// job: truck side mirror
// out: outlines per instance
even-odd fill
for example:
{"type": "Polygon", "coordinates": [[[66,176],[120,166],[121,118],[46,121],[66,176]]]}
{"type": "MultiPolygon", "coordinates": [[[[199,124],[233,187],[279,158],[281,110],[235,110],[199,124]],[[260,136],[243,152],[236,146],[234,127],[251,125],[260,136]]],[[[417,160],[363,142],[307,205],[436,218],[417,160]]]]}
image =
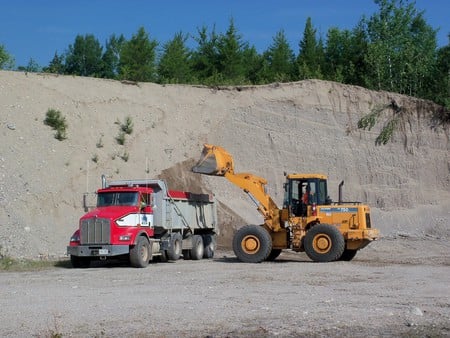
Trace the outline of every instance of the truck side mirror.
{"type": "Polygon", "coordinates": [[[141,201],[140,204],[140,209],[143,209],[148,206],[147,205],[144,201],[141,201]]]}

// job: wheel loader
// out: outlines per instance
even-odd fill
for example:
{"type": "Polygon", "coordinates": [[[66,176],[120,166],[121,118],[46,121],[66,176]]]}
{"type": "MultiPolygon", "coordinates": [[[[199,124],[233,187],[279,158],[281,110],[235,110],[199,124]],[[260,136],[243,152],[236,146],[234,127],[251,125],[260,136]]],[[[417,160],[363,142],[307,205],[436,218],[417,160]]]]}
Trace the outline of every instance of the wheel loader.
{"type": "Polygon", "coordinates": [[[238,259],[243,262],[252,263],[274,260],[278,257],[283,249],[290,249],[296,252],[305,252],[310,259],[317,262],[329,262],[339,260],[349,261],[353,259],[358,251],[379,237],[379,230],[371,228],[370,207],[359,202],[342,202],[342,192],[343,180],[339,186],[339,202],[332,202],[328,196],[327,185],[327,176],[320,174],[285,174],[284,195],[283,207],[279,208],[265,189],[267,182],[264,178],[248,173],[235,173],[233,159],[231,155],[220,146],[205,144],[199,162],[191,169],[195,173],[224,177],[243,190],[256,205],[258,210],[264,218],[264,223],[260,225],[247,225],[238,229],[233,238],[233,250],[238,259]]]}

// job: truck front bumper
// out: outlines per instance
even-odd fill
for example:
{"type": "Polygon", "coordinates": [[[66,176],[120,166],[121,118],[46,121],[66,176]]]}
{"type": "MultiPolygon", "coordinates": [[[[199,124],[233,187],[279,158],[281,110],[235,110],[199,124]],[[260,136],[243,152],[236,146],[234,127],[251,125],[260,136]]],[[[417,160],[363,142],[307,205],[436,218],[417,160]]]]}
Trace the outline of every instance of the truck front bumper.
{"type": "Polygon", "coordinates": [[[82,257],[106,257],[122,255],[129,253],[129,245],[80,245],[78,246],[67,246],[67,254],[70,255],[82,257]]]}

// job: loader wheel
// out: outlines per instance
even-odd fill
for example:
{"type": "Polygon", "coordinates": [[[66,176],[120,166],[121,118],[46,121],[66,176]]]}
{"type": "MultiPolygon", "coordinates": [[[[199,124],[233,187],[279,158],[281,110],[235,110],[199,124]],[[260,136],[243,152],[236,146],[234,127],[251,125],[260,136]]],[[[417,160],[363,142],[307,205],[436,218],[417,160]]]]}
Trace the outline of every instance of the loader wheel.
{"type": "Polygon", "coordinates": [[[193,235],[192,238],[192,248],[190,251],[190,256],[192,260],[199,260],[203,258],[204,252],[204,246],[202,237],[199,235],[193,235]]]}
{"type": "Polygon", "coordinates": [[[272,249],[272,250],[269,255],[266,259],[266,261],[273,261],[280,255],[282,250],[280,249],[272,249]]]}
{"type": "Polygon", "coordinates": [[[130,250],[130,262],[131,266],[138,268],[143,268],[148,266],[150,258],[150,247],[148,239],[142,236],[140,236],[137,240],[136,246],[135,244],[130,250]]]}
{"type": "Polygon", "coordinates": [[[338,260],[343,254],[345,247],[345,242],[344,238],[340,232],[336,227],[326,224],[317,224],[308,231],[304,239],[304,245],[305,251],[309,258],[318,262],[328,262],[338,260]]]}
{"type": "Polygon", "coordinates": [[[272,250],[272,241],[270,235],[266,229],[261,226],[255,225],[248,225],[239,229],[234,236],[233,241],[233,250],[238,259],[243,262],[250,263],[259,263],[267,259],[272,250]]]}
{"type": "Polygon", "coordinates": [[[355,256],[357,252],[357,250],[355,250],[345,249],[342,255],[339,259],[339,260],[346,261],[351,261],[355,256]]]}
{"type": "Polygon", "coordinates": [[[170,260],[178,260],[180,257],[182,253],[182,237],[180,233],[172,233],[172,234],[169,241],[169,248],[167,251],[167,258],[170,260]]]}

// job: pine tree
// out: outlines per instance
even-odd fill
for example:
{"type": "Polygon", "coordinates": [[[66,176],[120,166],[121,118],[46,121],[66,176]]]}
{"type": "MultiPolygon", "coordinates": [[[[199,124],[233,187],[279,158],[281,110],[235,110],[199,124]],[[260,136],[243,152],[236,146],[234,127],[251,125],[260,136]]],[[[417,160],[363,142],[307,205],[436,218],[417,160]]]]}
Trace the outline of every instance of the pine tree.
{"type": "Polygon", "coordinates": [[[320,40],[319,43],[316,38],[316,31],[312,25],[312,21],[310,17],[308,17],[305,26],[303,37],[299,44],[299,53],[297,57],[296,63],[297,69],[297,75],[299,79],[318,78],[322,78],[321,68],[321,64],[324,56],[323,53],[323,46],[320,40]]]}
{"type": "Polygon", "coordinates": [[[57,52],[56,51],[53,58],[50,62],[48,66],[43,68],[43,71],[47,73],[62,74],[64,73],[64,56],[59,56],[57,52]]]}
{"type": "Polygon", "coordinates": [[[140,27],[137,33],[133,35],[131,39],[123,44],[120,52],[119,73],[119,78],[126,80],[149,82],[156,80],[156,48],[158,44],[155,40],[151,40],[148,34],[143,27],[140,27]]]}
{"type": "Polygon", "coordinates": [[[219,72],[223,79],[227,83],[242,83],[244,80],[244,69],[243,50],[246,46],[236,28],[232,18],[226,33],[221,35],[218,40],[218,50],[219,72]]]}
{"type": "Polygon", "coordinates": [[[158,66],[159,83],[188,83],[191,79],[191,73],[190,52],[186,45],[187,35],[184,35],[181,31],[175,34],[173,39],[164,44],[162,54],[158,66]]]}
{"type": "Polygon", "coordinates": [[[287,39],[283,30],[279,30],[273,39],[273,43],[269,46],[268,50],[263,54],[264,59],[266,63],[265,76],[266,81],[271,82],[277,81],[278,82],[284,82],[291,81],[294,77],[294,69],[295,57],[293,52],[289,45],[287,39]]]}

